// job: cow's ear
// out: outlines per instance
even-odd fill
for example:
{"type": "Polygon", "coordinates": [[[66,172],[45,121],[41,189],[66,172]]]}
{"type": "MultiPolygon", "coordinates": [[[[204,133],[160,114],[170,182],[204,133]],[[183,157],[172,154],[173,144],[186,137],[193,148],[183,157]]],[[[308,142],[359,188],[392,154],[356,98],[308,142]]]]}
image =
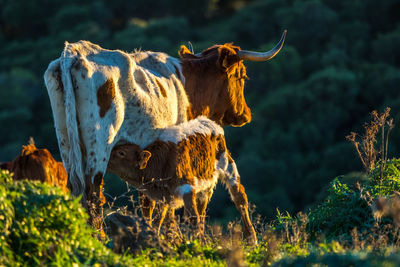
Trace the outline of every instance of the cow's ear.
{"type": "Polygon", "coordinates": [[[140,153],[139,164],[139,168],[141,169],[145,169],[147,165],[149,158],[150,160],[151,154],[149,151],[145,150],[144,150],[140,153]]]}
{"type": "Polygon", "coordinates": [[[181,45],[180,49],[178,53],[180,57],[184,58],[188,56],[193,56],[193,55],[189,49],[184,45],[181,45]]]}
{"type": "Polygon", "coordinates": [[[191,52],[190,49],[188,49],[185,45],[181,45],[180,50],[179,49],[178,53],[181,59],[198,59],[199,57],[199,55],[196,55],[191,52]]]}
{"type": "Polygon", "coordinates": [[[226,45],[221,45],[218,49],[218,57],[217,66],[224,70],[228,69],[231,66],[239,61],[240,61],[240,59],[237,54],[237,52],[240,48],[233,46],[230,44],[224,44],[226,45]]]}

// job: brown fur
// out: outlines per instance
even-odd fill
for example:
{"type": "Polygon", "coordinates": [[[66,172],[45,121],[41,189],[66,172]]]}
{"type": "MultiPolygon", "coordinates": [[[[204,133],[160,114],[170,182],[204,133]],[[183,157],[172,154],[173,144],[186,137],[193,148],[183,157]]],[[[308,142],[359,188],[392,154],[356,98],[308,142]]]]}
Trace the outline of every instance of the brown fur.
{"type": "Polygon", "coordinates": [[[108,79],[103,85],[98,88],[97,93],[97,103],[100,109],[100,117],[104,117],[106,113],[111,107],[112,100],[115,98],[115,87],[114,83],[112,79],[108,79]]]}
{"type": "MultiPolygon", "coordinates": [[[[117,147],[112,151],[108,167],[108,171],[115,173],[135,187],[151,199],[141,198],[145,208],[143,213],[148,220],[151,224],[151,214],[155,205],[154,201],[160,201],[164,203],[158,226],[159,229],[168,209],[168,205],[175,200],[176,190],[179,186],[190,184],[195,188],[197,180],[208,180],[214,175],[215,169],[216,149],[221,139],[214,136],[210,137],[199,134],[188,138],[182,141],[177,145],[171,142],[156,141],[148,146],[142,151],[140,147],[134,144],[123,145],[117,147]],[[142,157],[143,153],[149,153],[152,157],[142,157]]],[[[197,208],[189,208],[185,203],[185,208],[190,213],[199,219],[196,223],[203,221],[199,217],[205,213],[205,208],[207,204],[202,203],[201,213],[197,212],[197,208]]],[[[196,199],[196,191],[191,197],[196,199]]],[[[195,201],[190,205],[196,205],[195,201]]]]}
{"type": "MultiPolygon", "coordinates": [[[[196,184],[202,180],[210,180],[216,173],[215,163],[225,151],[230,163],[234,162],[226,147],[224,135],[208,136],[197,134],[188,137],[177,144],[170,142],[156,141],[148,146],[143,151],[137,144],[128,144],[115,147],[112,151],[108,167],[109,172],[116,174],[139,190],[141,195],[140,199],[143,209],[143,215],[151,225],[155,201],[161,202],[161,214],[157,226],[159,230],[169,207],[172,215],[175,207],[173,203],[177,198],[177,188],[188,184],[192,186],[193,190],[184,194],[183,199],[185,211],[192,223],[197,226],[200,233],[204,230],[205,217],[207,205],[213,193],[213,187],[202,191],[196,190],[196,184]],[[143,153],[148,156],[143,157],[143,153]]],[[[256,235],[249,216],[247,196],[240,182],[240,177],[237,177],[237,184],[230,184],[226,177],[222,177],[223,181],[228,188],[235,205],[241,214],[244,225],[244,233],[252,242],[256,244],[256,235]]]]}
{"type": "MultiPolygon", "coordinates": [[[[18,180],[26,179],[31,180],[36,180],[47,183],[51,185],[60,187],[64,192],[68,192],[67,181],[67,174],[62,163],[55,160],[47,149],[38,149],[32,144],[25,146],[23,146],[21,154],[14,159],[11,163],[2,165],[2,169],[7,169],[13,173],[13,179],[18,180]]],[[[96,174],[93,185],[90,181],[90,186],[87,187],[87,194],[90,200],[88,204],[93,206],[96,208],[90,209],[91,213],[100,214],[101,207],[105,202],[105,197],[102,192],[103,186],[103,179],[102,174],[96,174]]],[[[101,217],[90,214],[93,219],[92,224],[96,226],[96,229],[100,229],[100,238],[105,238],[105,233],[101,228],[102,224],[101,217]]]]}
{"type": "Polygon", "coordinates": [[[158,140],[148,146],[143,151],[137,144],[129,144],[115,147],[112,151],[108,167],[108,171],[116,174],[140,190],[142,190],[153,199],[170,201],[177,187],[186,184],[195,185],[195,179],[208,179],[213,176],[216,153],[215,144],[216,137],[211,137],[215,140],[212,140],[203,135],[196,135],[182,141],[177,145],[171,142],[165,142],[158,140]],[[140,163],[141,153],[148,151],[152,154],[148,159],[146,169],[140,169],[140,163]],[[119,153],[124,150],[124,157],[119,153]],[[201,147],[204,149],[197,149],[201,147]]]}
{"type": "Polygon", "coordinates": [[[167,97],[167,94],[165,89],[161,83],[157,78],[156,81],[158,88],[159,86],[160,91],[163,96],[163,97],[167,97]]]}
{"type": "Polygon", "coordinates": [[[251,121],[251,112],[245,101],[244,94],[244,81],[247,77],[246,73],[246,69],[242,61],[236,54],[241,48],[228,43],[223,45],[216,45],[211,47],[202,53],[199,57],[194,55],[183,45],[180,51],[182,72],[185,77],[185,88],[192,106],[192,113],[194,118],[200,115],[205,115],[216,122],[221,125],[226,125],[241,126],[251,121]]]}
{"type": "Polygon", "coordinates": [[[68,192],[67,185],[67,174],[62,163],[55,160],[47,149],[38,149],[32,144],[25,146],[23,146],[21,154],[14,159],[11,164],[9,170],[14,173],[13,178],[16,180],[27,179],[32,180],[36,180],[49,183],[51,185],[59,186],[64,192],[68,192]]]}

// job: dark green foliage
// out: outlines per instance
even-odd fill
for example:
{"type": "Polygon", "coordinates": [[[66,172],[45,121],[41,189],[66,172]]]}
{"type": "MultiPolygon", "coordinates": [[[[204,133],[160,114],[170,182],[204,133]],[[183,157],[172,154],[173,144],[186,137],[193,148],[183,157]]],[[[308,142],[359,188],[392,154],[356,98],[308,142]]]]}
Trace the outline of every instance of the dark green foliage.
{"type": "Polygon", "coordinates": [[[373,225],[375,220],[372,215],[372,212],[365,197],[362,196],[362,191],[351,189],[348,185],[341,183],[339,179],[335,179],[331,184],[328,197],[323,203],[309,213],[309,219],[308,230],[315,236],[318,234],[323,234],[328,238],[336,238],[343,234],[349,234],[355,227],[361,231],[370,229],[373,225]]]}
{"type": "MultiPolygon", "coordinates": [[[[341,236],[346,236],[350,238],[351,232],[355,228],[360,232],[369,232],[375,226],[376,220],[373,215],[372,203],[380,197],[389,197],[400,190],[400,159],[391,159],[386,162],[382,182],[380,182],[381,163],[379,162],[368,177],[369,179],[362,184],[363,178],[359,177],[358,181],[354,181],[349,184],[344,183],[345,181],[340,177],[333,180],[330,186],[328,195],[324,201],[308,213],[308,220],[307,231],[314,237],[322,235],[329,239],[336,239],[341,236]]],[[[388,223],[393,222],[388,218],[384,218],[378,228],[383,228],[388,223]]]]}
{"type": "Polygon", "coordinates": [[[389,255],[384,255],[380,253],[369,253],[354,251],[350,251],[350,252],[335,254],[330,253],[326,254],[316,253],[312,253],[305,257],[290,258],[290,257],[284,259],[273,264],[272,266],[296,266],[300,267],[307,266],[328,266],[347,267],[347,266],[362,267],[398,266],[400,262],[400,257],[398,253],[389,253],[389,255]]]}
{"type": "Polygon", "coordinates": [[[372,171],[370,175],[371,176],[371,180],[368,188],[371,193],[371,195],[375,197],[380,196],[389,196],[395,192],[400,190],[400,159],[389,159],[385,164],[384,170],[382,171],[383,179],[381,179],[381,175],[382,161],[378,162],[377,166],[372,171]]]}

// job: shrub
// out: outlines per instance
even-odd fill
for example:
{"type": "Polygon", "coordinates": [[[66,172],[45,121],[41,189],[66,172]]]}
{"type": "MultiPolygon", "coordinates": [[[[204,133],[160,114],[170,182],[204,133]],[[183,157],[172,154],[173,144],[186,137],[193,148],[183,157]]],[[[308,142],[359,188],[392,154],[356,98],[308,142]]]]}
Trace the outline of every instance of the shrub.
{"type": "Polygon", "coordinates": [[[316,253],[312,253],[305,257],[292,258],[288,257],[281,260],[272,265],[273,266],[338,266],[336,267],[343,266],[368,267],[377,266],[398,266],[400,261],[400,257],[398,253],[392,253],[385,255],[374,253],[369,253],[354,251],[348,251],[345,253],[341,253],[337,254],[331,253],[324,254],[316,253]]]}
{"type": "Polygon", "coordinates": [[[38,266],[46,265],[69,266],[75,263],[81,265],[92,265],[96,263],[107,265],[127,265],[130,259],[115,254],[94,237],[95,233],[86,223],[88,216],[79,203],[80,198],[73,198],[59,189],[39,182],[21,181],[12,181],[9,172],[0,171],[0,250],[3,257],[0,258],[0,265],[13,266],[38,266]]]}
{"type": "MultiPolygon", "coordinates": [[[[312,235],[322,234],[329,238],[334,238],[344,234],[350,237],[352,229],[357,228],[359,232],[368,231],[378,223],[375,219],[371,208],[374,202],[380,198],[389,198],[400,190],[400,159],[389,159],[383,166],[379,161],[374,168],[370,171],[369,178],[364,184],[357,183],[351,186],[342,182],[340,177],[333,180],[330,187],[328,196],[323,203],[310,211],[308,215],[309,219],[308,230],[312,235]],[[383,179],[379,178],[383,175],[383,179]]],[[[387,224],[392,223],[392,218],[385,218],[379,222],[378,228],[383,229],[387,224]]]]}
{"type": "Polygon", "coordinates": [[[370,208],[364,195],[364,191],[349,187],[348,185],[341,182],[339,178],[335,178],[332,183],[329,190],[329,194],[325,201],[314,209],[310,211],[308,215],[309,219],[309,223],[307,229],[313,237],[319,234],[323,234],[328,238],[338,237],[340,235],[350,233],[352,229],[356,227],[357,229],[362,230],[371,228],[374,223],[374,219],[370,208]]]}

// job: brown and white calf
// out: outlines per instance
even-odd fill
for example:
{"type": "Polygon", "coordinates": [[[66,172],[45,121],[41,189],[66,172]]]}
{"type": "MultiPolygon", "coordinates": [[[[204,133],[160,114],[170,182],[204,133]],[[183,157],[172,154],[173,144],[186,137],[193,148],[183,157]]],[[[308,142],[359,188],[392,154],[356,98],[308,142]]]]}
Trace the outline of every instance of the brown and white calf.
{"type": "Polygon", "coordinates": [[[202,232],[204,227],[206,208],[218,180],[222,181],[228,189],[232,199],[240,213],[243,221],[245,235],[251,243],[256,243],[256,234],[251,222],[248,210],[248,201],[244,188],[240,182],[240,177],[235,163],[226,147],[223,128],[206,117],[202,116],[194,120],[166,128],[162,133],[159,139],[142,149],[137,144],[129,144],[117,146],[112,151],[107,171],[118,175],[148,197],[152,203],[150,210],[143,215],[151,220],[151,214],[155,201],[163,203],[163,209],[158,227],[160,226],[168,209],[175,209],[184,206],[186,215],[188,215],[192,223],[202,232]]]}

